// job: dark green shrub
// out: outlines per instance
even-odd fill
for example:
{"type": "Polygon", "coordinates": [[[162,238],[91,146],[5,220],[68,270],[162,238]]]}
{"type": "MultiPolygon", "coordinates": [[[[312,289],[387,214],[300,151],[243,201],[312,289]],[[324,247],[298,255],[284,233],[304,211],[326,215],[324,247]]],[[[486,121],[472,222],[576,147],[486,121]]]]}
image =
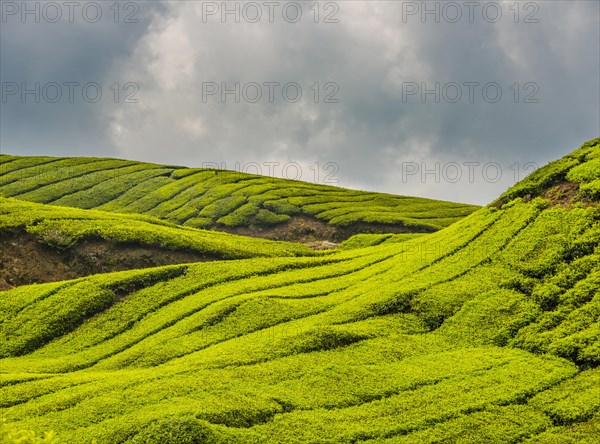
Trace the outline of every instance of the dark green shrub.
{"type": "Polygon", "coordinates": [[[78,237],[70,233],[57,227],[51,227],[45,230],[39,230],[38,233],[40,240],[47,245],[54,248],[61,250],[65,250],[73,247],[78,241],[78,237]]]}
{"type": "Polygon", "coordinates": [[[258,212],[256,216],[256,222],[260,225],[274,225],[285,222],[290,219],[290,215],[280,214],[276,214],[268,210],[263,209],[258,212]]]}
{"type": "Polygon", "coordinates": [[[285,214],[289,215],[301,213],[301,209],[298,207],[288,202],[283,200],[277,201],[267,201],[263,203],[264,208],[268,209],[275,213],[280,214],[285,214]]]}
{"type": "Polygon", "coordinates": [[[127,442],[133,444],[215,444],[222,441],[217,433],[213,430],[208,422],[199,420],[192,416],[178,417],[163,418],[150,424],[133,438],[127,442]]]}
{"type": "Polygon", "coordinates": [[[330,327],[318,327],[302,334],[294,338],[292,348],[295,353],[304,353],[323,350],[330,350],[350,345],[368,338],[366,336],[330,327]]]}

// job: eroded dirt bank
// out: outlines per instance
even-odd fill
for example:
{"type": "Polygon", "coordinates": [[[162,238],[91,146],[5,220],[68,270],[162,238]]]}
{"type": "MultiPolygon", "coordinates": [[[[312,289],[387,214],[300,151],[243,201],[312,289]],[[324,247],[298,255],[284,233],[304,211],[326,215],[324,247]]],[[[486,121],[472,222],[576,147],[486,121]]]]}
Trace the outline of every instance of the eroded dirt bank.
{"type": "Polygon", "coordinates": [[[16,234],[0,233],[0,290],[6,290],[20,285],[67,280],[98,273],[103,273],[183,263],[213,260],[218,258],[193,252],[183,251],[175,251],[153,247],[99,240],[84,241],[67,250],[60,250],[49,247],[30,234],[23,232],[16,234]]]}
{"type": "Polygon", "coordinates": [[[228,232],[234,234],[275,240],[304,243],[309,245],[314,242],[331,242],[338,243],[347,239],[353,235],[361,233],[396,233],[431,232],[436,230],[421,229],[414,227],[408,227],[401,225],[362,222],[353,224],[346,227],[342,227],[331,225],[318,219],[302,215],[303,216],[293,216],[288,221],[272,227],[262,228],[256,228],[236,227],[232,228],[222,227],[215,227],[215,229],[228,232]]]}

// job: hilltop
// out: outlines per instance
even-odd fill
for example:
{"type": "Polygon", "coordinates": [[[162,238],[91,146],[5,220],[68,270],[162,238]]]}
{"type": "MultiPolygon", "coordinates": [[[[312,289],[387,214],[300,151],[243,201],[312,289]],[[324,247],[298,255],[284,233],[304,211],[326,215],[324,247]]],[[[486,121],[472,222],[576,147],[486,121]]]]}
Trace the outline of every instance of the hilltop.
{"type": "Polygon", "coordinates": [[[114,159],[86,158],[27,157],[0,155],[0,195],[38,203],[124,213],[143,214],[193,228],[211,229],[252,236],[265,237],[276,240],[303,241],[342,241],[356,233],[419,232],[432,232],[452,224],[476,210],[478,206],[427,199],[351,190],[330,186],[242,173],[234,171],[177,167],[114,159]]]}
{"type": "Polygon", "coordinates": [[[512,187],[499,197],[492,205],[499,206],[519,196],[527,201],[539,196],[549,200],[553,204],[565,205],[569,206],[575,204],[596,203],[600,198],[600,153],[598,147],[598,138],[587,142],[583,146],[571,153],[535,171],[522,181],[512,187]]]}
{"type": "Polygon", "coordinates": [[[600,432],[600,158],[600,139],[594,139],[562,159],[545,166],[487,206],[445,228],[429,234],[365,235],[346,241],[345,248],[317,256],[257,258],[187,264],[103,274],[68,281],[20,287],[0,294],[0,404],[11,429],[54,430],[63,443],[138,443],[371,443],[596,443],[600,432]]]}

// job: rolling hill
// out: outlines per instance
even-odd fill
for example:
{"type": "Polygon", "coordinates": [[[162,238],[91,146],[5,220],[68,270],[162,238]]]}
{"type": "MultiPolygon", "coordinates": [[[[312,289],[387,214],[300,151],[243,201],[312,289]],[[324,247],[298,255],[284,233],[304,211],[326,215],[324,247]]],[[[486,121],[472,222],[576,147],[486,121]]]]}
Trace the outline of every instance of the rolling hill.
{"type": "MultiPolygon", "coordinates": [[[[0,294],[0,406],[7,423],[0,432],[4,438],[53,430],[61,443],[286,443],[597,443],[600,429],[600,139],[594,139],[563,158],[540,169],[487,206],[438,231],[429,234],[363,235],[347,240],[344,248],[316,256],[256,258],[184,264],[100,274],[74,280],[19,287],[0,294]]],[[[35,200],[26,191],[9,195],[35,200]]]]}
{"type": "Polygon", "coordinates": [[[261,257],[314,256],[316,252],[302,244],[247,237],[213,231],[201,230],[174,224],[151,217],[132,214],[123,214],[31,203],[11,198],[0,198],[0,290],[29,283],[38,283],[70,279],[96,273],[199,261],[261,257]]]}
{"type": "Polygon", "coordinates": [[[278,240],[318,240],[341,241],[356,233],[371,232],[432,232],[452,224],[476,210],[478,206],[378,193],[357,191],[328,186],[222,170],[175,167],[114,159],[86,158],[23,157],[0,154],[0,195],[39,203],[116,212],[143,214],[190,227],[216,229],[246,235],[267,237],[278,240]]]}

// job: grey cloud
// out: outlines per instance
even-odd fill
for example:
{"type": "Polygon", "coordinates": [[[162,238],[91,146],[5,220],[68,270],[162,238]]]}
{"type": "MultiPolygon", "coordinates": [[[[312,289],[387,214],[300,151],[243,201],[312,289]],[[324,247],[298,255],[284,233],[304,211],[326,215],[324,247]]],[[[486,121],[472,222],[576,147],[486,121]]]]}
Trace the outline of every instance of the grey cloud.
{"type": "MultiPolygon", "coordinates": [[[[41,17],[38,24],[31,15],[23,23],[19,15],[7,17],[0,25],[0,79],[4,82],[26,83],[28,88],[33,89],[36,82],[44,85],[53,82],[60,84],[64,99],[51,104],[42,99],[38,104],[33,96],[28,96],[26,103],[12,97],[1,103],[0,136],[0,149],[4,152],[23,154],[70,155],[91,155],[106,156],[115,154],[106,130],[107,121],[101,110],[100,103],[89,103],[82,99],[78,87],[72,103],[67,103],[68,88],[64,82],[76,82],[83,85],[90,81],[100,84],[103,90],[103,101],[107,101],[112,93],[108,88],[116,82],[123,83],[131,80],[123,78],[121,73],[110,72],[114,64],[129,57],[138,40],[146,34],[155,14],[164,10],[164,5],[158,4],[142,5],[135,17],[140,22],[130,24],[114,23],[108,9],[110,3],[103,3],[103,17],[95,24],[84,20],[81,15],[75,14],[73,22],[69,24],[66,6],[62,8],[65,20],[50,24],[41,17]]],[[[20,5],[24,2],[8,2],[20,5]]]]}
{"type": "MultiPolygon", "coordinates": [[[[294,25],[279,19],[272,23],[221,23],[216,18],[202,24],[200,2],[154,3],[138,26],[99,26],[93,29],[57,27],[45,35],[43,28],[13,27],[10,34],[2,27],[2,79],[41,76],[112,79],[139,82],[139,104],[83,104],[75,107],[2,105],[2,150],[32,154],[46,153],[112,155],[166,163],[200,165],[204,162],[226,162],[229,168],[236,162],[301,162],[309,178],[308,165],[330,161],[339,164],[339,185],[486,204],[515,181],[509,165],[533,162],[542,165],[600,134],[599,10],[598,2],[572,2],[539,2],[538,24],[514,23],[510,16],[493,25],[480,19],[472,23],[422,23],[418,20],[401,21],[401,2],[339,2],[338,24],[311,23],[310,17],[294,25]],[[257,104],[202,102],[202,82],[297,82],[303,87],[303,99],[297,103],[261,101],[257,104]],[[475,103],[421,103],[417,100],[402,101],[402,82],[497,82],[503,87],[503,100],[489,104],[479,97],[475,103]],[[442,162],[501,163],[505,174],[496,184],[478,177],[476,183],[427,180],[401,180],[403,162],[424,163],[431,168],[442,162]],[[510,87],[514,82],[539,84],[538,104],[512,103],[510,87]],[[314,103],[309,87],[316,81],[322,86],[329,81],[339,84],[338,103],[314,103]],[[78,43],[67,50],[60,44],[74,40],[78,43]]],[[[505,13],[512,2],[503,3],[505,13]]]]}

